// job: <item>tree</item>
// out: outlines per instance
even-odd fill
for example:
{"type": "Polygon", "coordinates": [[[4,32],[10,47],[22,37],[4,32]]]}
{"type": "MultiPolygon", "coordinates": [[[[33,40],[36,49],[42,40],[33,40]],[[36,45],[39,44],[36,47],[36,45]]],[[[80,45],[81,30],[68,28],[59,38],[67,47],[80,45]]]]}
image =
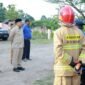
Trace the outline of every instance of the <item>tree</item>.
{"type": "Polygon", "coordinates": [[[41,18],[41,20],[46,20],[47,19],[45,15],[44,14],[41,18]]]}
{"type": "Polygon", "coordinates": [[[53,19],[55,18],[50,19],[52,18],[48,18],[44,20],[42,20],[34,21],[32,24],[33,27],[38,27],[36,26],[45,27],[48,29],[50,29],[54,30],[58,28],[59,27],[58,23],[58,19],[53,19]]]}
{"type": "Polygon", "coordinates": [[[5,18],[5,14],[6,10],[4,6],[3,8],[3,3],[0,3],[0,22],[4,21],[6,17],[5,18]]]}
{"type": "Polygon", "coordinates": [[[85,0],[45,0],[52,3],[58,3],[56,4],[60,5],[60,7],[63,5],[67,5],[68,4],[72,6],[85,20],[85,14],[84,16],[85,10],[85,9],[83,9],[85,6],[85,0]]]}
{"type": "Polygon", "coordinates": [[[34,21],[34,18],[30,15],[26,13],[22,10],[18,10],[18,17],[24,20],[27,19],[31,20],[29,21],[34,21]]]}
{"type": "Polygon", "coordinates": [[[32,27],[36,27],[40,26],[41,28],[42,24],[42,21],[40,20],[36,21],[33,21],[32,23],[32,27]]]}
{"type": "Polygon", "coordinates": [[[25,14],[23,10],[18,10],[18,17],[22,19],[24,19],[24,16],[25,14]]]}
{"type": "Polygon", "coordinates": [[[59,19],[55,19],[51,18],[53,19],[49,19],[45,22],[45,26],[49,29],[54,30],[58,28],[59,27],[58,20],[59,19]]]}
{"type": "Polygon", "coordinates": [[[9,5],[7,10],[6,13],[6,18],[12,20],[16,20],[14,19],[18,18],[18,11],[16,11],[15,5],[11,4],[13,5],[9,5]]]}
{"type": "Polygon", "coordinates": [[[24,15],[24,19],[29,19],[30,21],[34,21],[35,19],[30,15],[26,13],[24,15]]]}

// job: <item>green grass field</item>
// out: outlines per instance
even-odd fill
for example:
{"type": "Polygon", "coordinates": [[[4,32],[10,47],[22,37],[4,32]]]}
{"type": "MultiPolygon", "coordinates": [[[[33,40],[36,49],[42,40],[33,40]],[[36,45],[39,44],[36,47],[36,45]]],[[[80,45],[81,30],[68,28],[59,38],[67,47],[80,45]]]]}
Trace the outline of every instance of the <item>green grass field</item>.
{"type": "MultiPolygon", "coordinates": [[[[53,85],[53,72],[49,72],[46,76],[47,77],[41,78],[39,79],[41,80],[37,80],[32,84],[35,85],[53,85]]],[[[33,40],[34,39],[31,40],[32,44],[46,44],[44,45],[48,44],[52,44],[53,42],[52,38],[51,40],[43,39],[35,39],[33,40]]]]}
{"type": "Polygon", "coordinates": [[[34,44],[49,44],[53,42],[52,38],[51,40],[45,39],[33,39],[30,41],[34,44]]]}
{"type": "Polygon", "coordinates": [[[53,73],[48,73],[50,74],[42,79],[38,80],[35,81],[34,85],[53,85],[53,73]]]}

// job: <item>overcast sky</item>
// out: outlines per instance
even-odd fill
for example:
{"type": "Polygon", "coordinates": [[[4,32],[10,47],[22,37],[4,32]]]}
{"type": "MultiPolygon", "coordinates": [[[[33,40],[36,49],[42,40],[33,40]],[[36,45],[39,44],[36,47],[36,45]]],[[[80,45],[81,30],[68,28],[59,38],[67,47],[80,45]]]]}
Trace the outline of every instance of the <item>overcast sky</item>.
{"type": "Polygon", "coordinates": [[[10,4],[15,4],[17,9],[21,9],[25,11],[23,12],[26,12],[32,16],[36,19],[40,19],[40,18],[42,15],[46,15],[47,17],[51,17],[57,13],[56,9],[56,5],[54,4],[49,3],[44,1],[45,0],[0,0],[0,2],[3,2],[4,4],[4,6],[6,6],[10,4]]]}

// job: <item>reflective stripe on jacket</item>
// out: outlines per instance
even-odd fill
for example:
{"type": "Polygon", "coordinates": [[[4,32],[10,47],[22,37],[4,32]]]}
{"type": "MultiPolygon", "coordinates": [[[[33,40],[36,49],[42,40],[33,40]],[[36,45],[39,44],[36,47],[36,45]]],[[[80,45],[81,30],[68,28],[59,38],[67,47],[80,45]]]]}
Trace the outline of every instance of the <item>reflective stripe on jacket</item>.
{"type": "Polygon", "coordinates": [[[70,28],[66,27],[62,27],[56,30],[54,34],[54,50],[55,58],[54,71],[58,73],[56,74],[60,76],[60,75],[67,76],[71,76],[75,74],[75,70],[70,66],[69,65],[71,62],[73,56],[73,60],[74,62],[80,59],[80,61],[81,59],[83,63],[84,62],[83,58],[84,60],[85,50],[85,38],[83,32],[75,26],[70,28]],[[82,56],[84,57],[81,57],[82,56]]]}

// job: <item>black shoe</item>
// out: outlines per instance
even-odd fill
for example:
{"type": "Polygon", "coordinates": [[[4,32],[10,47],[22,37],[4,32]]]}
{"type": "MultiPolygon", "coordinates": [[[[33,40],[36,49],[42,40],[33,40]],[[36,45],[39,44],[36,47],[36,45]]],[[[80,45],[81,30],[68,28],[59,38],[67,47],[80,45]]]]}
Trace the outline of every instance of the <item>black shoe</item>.
{"type": "Polygon", "coordinates": [[[23,71],[26,69],[22,67],[17,67],[18,70],[21,71],[19,70],[23,71]]]}
{"type": "Polygon", "coordinates": [[[26,59],[30,61],[33,59],[26,59]]]}
{"type": "Polygon", "coordinates": [[[21,71],[17,68],[13,68],[13,71],[15,72],[19,72],[21,71]]]}
{"type": "Polygon", "coordinates": [[[24,62],[27,62],[27,59],[23,59],[24,62]]]}
{"type": "Polygon", "coordinates": [[[22,58],[23,61],[25,58],[22,58]]]}

